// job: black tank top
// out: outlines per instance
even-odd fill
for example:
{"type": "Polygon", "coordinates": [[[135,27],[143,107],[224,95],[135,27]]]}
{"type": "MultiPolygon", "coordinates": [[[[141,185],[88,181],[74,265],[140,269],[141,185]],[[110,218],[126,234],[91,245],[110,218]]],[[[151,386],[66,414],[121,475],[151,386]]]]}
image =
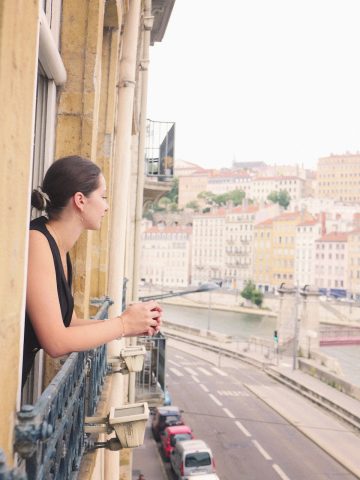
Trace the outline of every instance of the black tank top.
{"type": "MultiPolygon", "coordinates": [[[[68,281],[66,279],[62,264],[59,250],[55,240],[45,226],[48,220],[46,217],[42,216],[30,222],[30,230],[36,230],[44,234],[48,241],[53,257],[56,275],[57,289],[61,312],[64,324],[67,328],[70,324],[73,312],[74,303],[71,291],[72,279],[72,267],[69,254],[67,254],[67,259],[68,281]]],[[[23,359],[22,386],[24,385],[33,364],[34,359],[37,352],[41,347],[31,323],[28,313],[26,311],[25,320],[23,359]]]]}

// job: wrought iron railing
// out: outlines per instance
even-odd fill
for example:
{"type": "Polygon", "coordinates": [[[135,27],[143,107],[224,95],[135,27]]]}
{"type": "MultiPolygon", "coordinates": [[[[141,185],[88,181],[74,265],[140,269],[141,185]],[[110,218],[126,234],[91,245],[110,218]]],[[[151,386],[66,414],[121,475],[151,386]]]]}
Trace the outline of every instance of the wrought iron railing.
{"type": "MultiPolygon", "coordinates": [[[[107,370],[106,357],[106,345],[90,351],[69,354],[61,369],[34,405],[23,405],[18,415],[18,423],[15,428],[15,451],[24,459],[27,478],[33,480],[73,480],[77,478],[81,460],[87,445],[87,438],[84,434],[84,421],[85,415],[93,415],[99,399],[107,370]]],[[[101,301],[101,306],[94,319],[105,319],[108,315],[108,308],[113,302],[106,296],[101,301]]]]}
{"type": "Polygon", "coordinates": [[[166,390],[165,376],[166,370],[166,338],[159,332],[155,337],[138,337],[138,344],[145,346],[146,352],[142,371],[136,374],[136,397],[137,401],[147,401],[151,407],[163,403],[166,390]]]}
{"type": "Polygon", "coordinates": [[[147,130],[145,152],[145,165],[146,175],[149,177],[157,177],[158,180],[163,180],[172,179],[174,172],[174,155],[175,133],[175,122],[166,122],[154,121],[147,119],[147,130]]]}

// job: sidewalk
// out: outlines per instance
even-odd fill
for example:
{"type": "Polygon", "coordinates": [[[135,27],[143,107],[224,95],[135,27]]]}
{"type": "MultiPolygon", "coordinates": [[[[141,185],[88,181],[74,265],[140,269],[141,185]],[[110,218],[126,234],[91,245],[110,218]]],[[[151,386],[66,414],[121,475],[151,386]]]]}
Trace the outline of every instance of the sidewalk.
{"type": "Polygon", "coordinates": [[[151,416],[148,421],[145,433],[144,445],[133,450],[133,459],[132,480],[138,480],[139,474],[141,473],[145,476],[145,480],[168,480],[164,466],[155,440],[153,439],[151,431],[151,416]]]}

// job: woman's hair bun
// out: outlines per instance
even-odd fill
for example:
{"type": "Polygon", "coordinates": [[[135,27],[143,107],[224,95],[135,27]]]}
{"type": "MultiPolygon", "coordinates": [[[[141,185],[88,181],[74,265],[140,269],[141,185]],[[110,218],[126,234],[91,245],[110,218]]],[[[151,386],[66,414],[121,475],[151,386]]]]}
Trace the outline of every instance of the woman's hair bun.
{"type": "Polygon", "coordinates": [[[31,205],[35,208],[40,211],[45,211],[49,202],[49,198],[46,193],[42,191],[39,189],[35,189],[32,191],[31,200],[31,205]]]}

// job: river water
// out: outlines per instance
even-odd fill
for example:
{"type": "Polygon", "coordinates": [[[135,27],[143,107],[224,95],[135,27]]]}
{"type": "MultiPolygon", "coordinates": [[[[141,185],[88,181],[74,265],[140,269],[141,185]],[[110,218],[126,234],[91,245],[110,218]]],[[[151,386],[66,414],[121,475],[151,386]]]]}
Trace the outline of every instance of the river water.
{"type": "MultiPolygon", "coordinates": [[[[180,306],[167,304],[163,305],[164,311],[164,317],[167,321],[206,330],[207,329],[228,335],[231,335],[241,340],[246,340],[252,335],[265,338],[272,339],[273,332],[276,328],[276,318],[251,314],[191,307],[180,306]]],[[[354,346],[335,346],[320,347],[323,352],[338,359],[346,379],[352,383],[360,386],[360,345],[354,346]]]]}

